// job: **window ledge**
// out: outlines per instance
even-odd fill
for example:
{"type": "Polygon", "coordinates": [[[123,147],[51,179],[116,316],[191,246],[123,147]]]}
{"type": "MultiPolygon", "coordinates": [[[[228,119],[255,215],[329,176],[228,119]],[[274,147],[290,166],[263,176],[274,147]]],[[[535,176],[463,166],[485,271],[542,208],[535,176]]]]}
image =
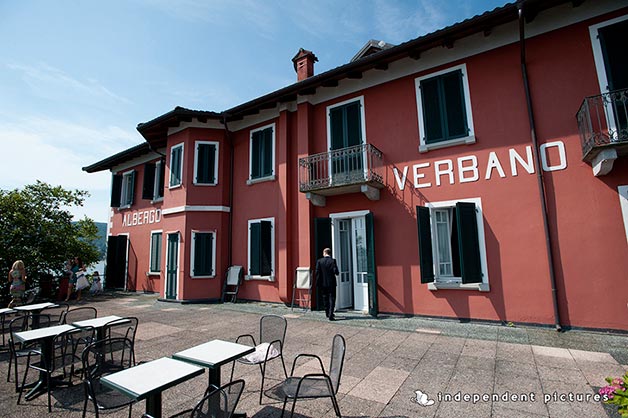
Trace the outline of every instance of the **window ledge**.
{"type": "Polygon", "coordinates": [[[150,272],[146,272],[146,276],[148,277],[149,276],[160,276],[160,272],[158,271],[148,271],[150,272]]]}
{"type": "Polygon", "coordinates": [[[164,198],[162,197],[159,198],[151,200],[151,202],[149,203],[153,204],[163,202],[164,198]]]}
{"type": "Polygon", "coordinates": [[[170,185],[168,187],[169,191],[170,190],[182,187],[182,183],[178,183],[180,184],[170,185]]]}
{"type": "Polygon", "coordinates": [[[269,181],[274,181],[276,178],[274,174],[270,176],[269,176],[252,179],[248,179],[247,181],[247,185],[251,185],[254,184],[269,181]]]}
{"type": "Polygon", "coordinates": [[[209,186],[216,186],[218,185],[217,181],[216,183],[195,183],[197,182],[193,183],[194,186],[198,186],[202,187],[209,186]]]}
{"type": "Polygon", "coordinates": [[[470,135],[470,136],[432,143],[429,144],[425,143],[421,143],[419,147],[419,152],[424,153],[433,150],[457,145],[472,144],[476,143],[476,138],[474,135],[470,135]]]}
{"type": "Polygon", "coordinates": [[[126,205],[118,207],[119,212],[120,211],[128,209],[132,208],[131,207],[131,205],[126,205]]]}
{"type": "Polygon", "coordinates": [[[257,280],[273,282],[275,281],[275,277],[271,275],[272,276],[264,276],[250,275],[246,275],[245,278],[245,280],[257,280]]]}
{"type": "Polygon", "coordinates": [[[196,276],[192,275],[191,278],[192,279],[211,279],[217,277],[214,275],[208,275],[196,276]]]}
{"type": "Polygon", "coordinates": [[[477,290],[481,292],[490,292],[490,287],[488,283],[472,283],[468,284],[445,282],[438,282],[436,281],[432,283],[428,283],[428,290],[434,291],[442,289],[472,290],[477,290]]]}

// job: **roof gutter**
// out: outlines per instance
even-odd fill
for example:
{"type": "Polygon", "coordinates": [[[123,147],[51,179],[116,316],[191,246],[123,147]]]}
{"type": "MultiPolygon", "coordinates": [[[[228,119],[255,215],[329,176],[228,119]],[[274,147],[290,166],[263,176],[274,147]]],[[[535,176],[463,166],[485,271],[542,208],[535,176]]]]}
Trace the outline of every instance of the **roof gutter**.
{"type": "Polygon", "coordinates": [[[526,61],[525,26],[524,6],[527,2],[524,0],[519,0],[517,3],[519,28],[519,36],[521,68],[530,128],[530,132],[534,153],[534,161],[536,170],[539,195],[541,203],[548,264],[554,314],[555,324],[557,332],[562,330],[558,305],[556,284],[551,235],[549,229],[549,220],[547,208],[547,201],[543,176],[543,171],[540,163],[539,148],[536,134],[534,113],[533,110],[526,61]]]}

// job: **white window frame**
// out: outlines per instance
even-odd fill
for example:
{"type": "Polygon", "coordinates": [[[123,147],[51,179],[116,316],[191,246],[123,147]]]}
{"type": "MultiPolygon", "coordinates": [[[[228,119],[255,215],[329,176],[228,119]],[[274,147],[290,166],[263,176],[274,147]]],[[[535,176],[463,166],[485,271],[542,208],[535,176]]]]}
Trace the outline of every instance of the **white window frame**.
{"type": "Polygon", "coordinates": [[[169,172],[168,187],[170,189],[181,187],[183,183],[184,161],[185,161],[184,154],[184,143],[179,143],[171,147],[170,154],[170,167],[168,171],[169,172]],[[177,148],[181,148],[181,161],[180,168],[181,172],[179,178],[179,183],[177,184],[171,185],[172,172],[173,162],[173,150],[177,148]]]}
{"type": "Polygon", "coordinates": [[[626,238],[628,242],[628,185],[619,185],[618,188],[618,192],[623,221],[626,233],[626,238]]]}
{"type": "MultiPolygon", "coordinates": [[[[120,205],[119,209],[124,209],[132,207],[132,203],[130,204],[126,203],[129,197],[129,193],[127,181],[128,177],[134,176],[135,170],[129,170],[129,171],[122,173],[121,193],[120,200],[120,205]]],[[[133,185],[133,193],[135,193],[135,185],[133,185]]],[[[131,201],[133,201],[134,196],[131,196],[131,201]]]]}
{"type": "Polygon", "coordinates": [[[161,252],[163,252],[163,230],[151,230],[150,232],[149,255],[149,259],[148,274],[151,275],[159,275],[161,272],[161,252]],[[159,256],[159,261],[160,271],[155,271],[151,270],[152,264],[153,258],[152,260],[153,250],[153,235],[155,235],[156,234],[161,234],[161,250],[159,256]]]}
{"type": "MultiPolygon", "coordinates": [[[[437,202],[428,202],[424,205],[430,209],[430,223],[432,242],[434,281],[433,283],[428,283],[428,290],[449,289],[478,290],[485,292],[490,291],[487,258],[486,245],[481,198],[467,198],[437,202]],[[449,208],[455,207],[458,202],[474,203],[476,210],[476,219],[478,231],[478,238],[480,253],[480,257],[482,272],[482,283],[473,283],[463,284],[460,277],[455,277],[439,278],[437,246],[436,221],[434,215],[434,209],[449,208]]],[[[457,250],[452,248],[452,251],[457,250]]]]}
{"type": "Polygon", "coordinates": [[[194,279],[216,278],[216,230],[192,230],[191,233],[190,266],[190,277],[194,279]],[[196,234],[213,234],[212,245],[212,270],[214,274],[210,275],[194,275],[195,250],[196,248],[194,238],[196,234]]]}
{"type": "Polygon", "coordinates": [[[218,166],[219,162],[218,158],[219,154],[219,143],[216,141],[211,141],[199,140],[195,141],[194,150],[194,171],[193,184],[197,186],[216,186],[218,183],[218,166]],[[215,145],[214,168],[214,183],[201,183],[197,182],[198,172],[198,146],[199,144],[215,145]]]}
{"type": "Polygon", "coordinates": [[[471,101],[466,64],[465,63],[451,67],[415,78],[415,89],[417,105],[419,132],[419,152],[423,153],[431,150],[453,146],[464,144],[472,144],[476,142],[473,120],[471,101]],[[427,144],[425,138],[425,124],[423,120],[423,106],[420,87],[421,81],[427,79],[443,75],[460,69],[462,73],[462,82],[467,122],[467,127],[469,131],[468,136],[439,142],[431,144],[427,144]]]}
{"type": "Polygon", "coordinates": [[[247,225],[247,272],[249,271],[249,267],[251,263],[251,224],[263,221],[271,221],[271,276],[249,275],[245,275],[245,280],[264,280],[274,282],[276,273],[275,256],[275,217],[268,217],[270,218],[249,219],[247,225]]]}
{"type": "Polygon", "coordinates": [[[254,129],[250,130],[249,139],[249,174],[247,182],[247,185],[251,185],[257,183],[268,181],[272,181],[276,179],[276,154],[276,125],[273,121],[273,123],[254,129]],[[272,160],[271,165],[272,172],[271,175],[263,177],[252,179],[252,157],[253,159],[252,151],[253,133],[264,130],[272,127],[272,147],[271,156],[272,160]]]}

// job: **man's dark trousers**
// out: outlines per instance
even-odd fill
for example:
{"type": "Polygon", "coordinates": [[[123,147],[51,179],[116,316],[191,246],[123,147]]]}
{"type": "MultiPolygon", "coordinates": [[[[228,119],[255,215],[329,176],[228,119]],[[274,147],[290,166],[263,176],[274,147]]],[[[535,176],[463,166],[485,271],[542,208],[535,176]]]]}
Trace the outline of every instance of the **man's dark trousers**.
{"type": "Polygon", "coordinates": [[[334,318],[334,312],[336,297],[336,290],[334,286],[334,288],[326,287],[320,287],[326,314],[327,318],[334,318]]]}

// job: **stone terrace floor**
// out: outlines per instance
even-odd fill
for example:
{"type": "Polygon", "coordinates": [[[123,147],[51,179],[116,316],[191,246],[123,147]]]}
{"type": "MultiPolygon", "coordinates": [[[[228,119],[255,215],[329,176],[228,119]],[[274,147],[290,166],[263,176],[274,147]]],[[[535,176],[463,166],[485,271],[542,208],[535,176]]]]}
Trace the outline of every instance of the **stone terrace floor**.
{"type": "MultiPolygon", "coordinates": [[[[628,336],[597,332],[571,331],[559,333],[552,329],[532,327],[514,327],[388,315],[376,319],[353,312],[338,314],[336,322],[328,322],[321,312],[305,312],[277,304],[255,303],[185,305],[159,302],[155,296],[136,293],[113,293],[98,296],[73,306],[95,306],[100,314],[139,317],[136,345],[137,361],[156,359],[216,338],[233,341],[240,334],[259,334],[259,316],[269,313],[286,316],[288,325],[284,354],[289,373],[294,357],[301,352],[321,355],[327,368],[333,335],[342,334],[348,344],[338,400],[343,417],[595,417],[618,416],[615,407],[580,398],[594,395],[606,376],[622,376],[628,369],[628,336]],[[432,406],[421,406],[416,401],[416,390],[424,391],[434,402],[432,406]],[[465,395],[480,397],[476,402],[456,399],[465,395]],[[506,397],[527,395],[528,399],[515,401],[506,397]],[[490,400],[482,400],[484,393],[490,400]]],[[[81,417],[83,388],[76,376],[74,387],[55,389],[53,393],[53,412],[48,415],[45,395],[18,405],[12,382],[6,383],[8,357],[5,349],[0,355],[0,416],[13,417],[81,417]]],[[[259,368],[237,364],[234,378],[245,378],[246,387],[237,409],[255,418],[281,416],[281,404],[266,396],[261,406],[258,401],[261,378],[259,368]]],[[[207,383],[207,374],[203,375],[163,392],[163,413],[167,416],[192,407],[201,398],[207,383]]],[[[335,416],[330,399],[297,401],[295,413],[297,417],[326,417],[335,416]]],[[[279,382],[283,374],[279,361],[272,361],[267,368],[267,388],[279,382]]],[[[128,409],[100,414],[104,417],[126,417],[128,409]]],[[[143,401],[133,407],[133,417],[140,417],[146,407],[143,401]]],[[[309,362],[296,369],[298,373],[314,372],[313,363],[309,362]]],[[[221,369],[223,383],[228,379],[231,368],[228,364],[221,369]]],[[[87,416],[95,416],[90,404],[87,416]]]]}

